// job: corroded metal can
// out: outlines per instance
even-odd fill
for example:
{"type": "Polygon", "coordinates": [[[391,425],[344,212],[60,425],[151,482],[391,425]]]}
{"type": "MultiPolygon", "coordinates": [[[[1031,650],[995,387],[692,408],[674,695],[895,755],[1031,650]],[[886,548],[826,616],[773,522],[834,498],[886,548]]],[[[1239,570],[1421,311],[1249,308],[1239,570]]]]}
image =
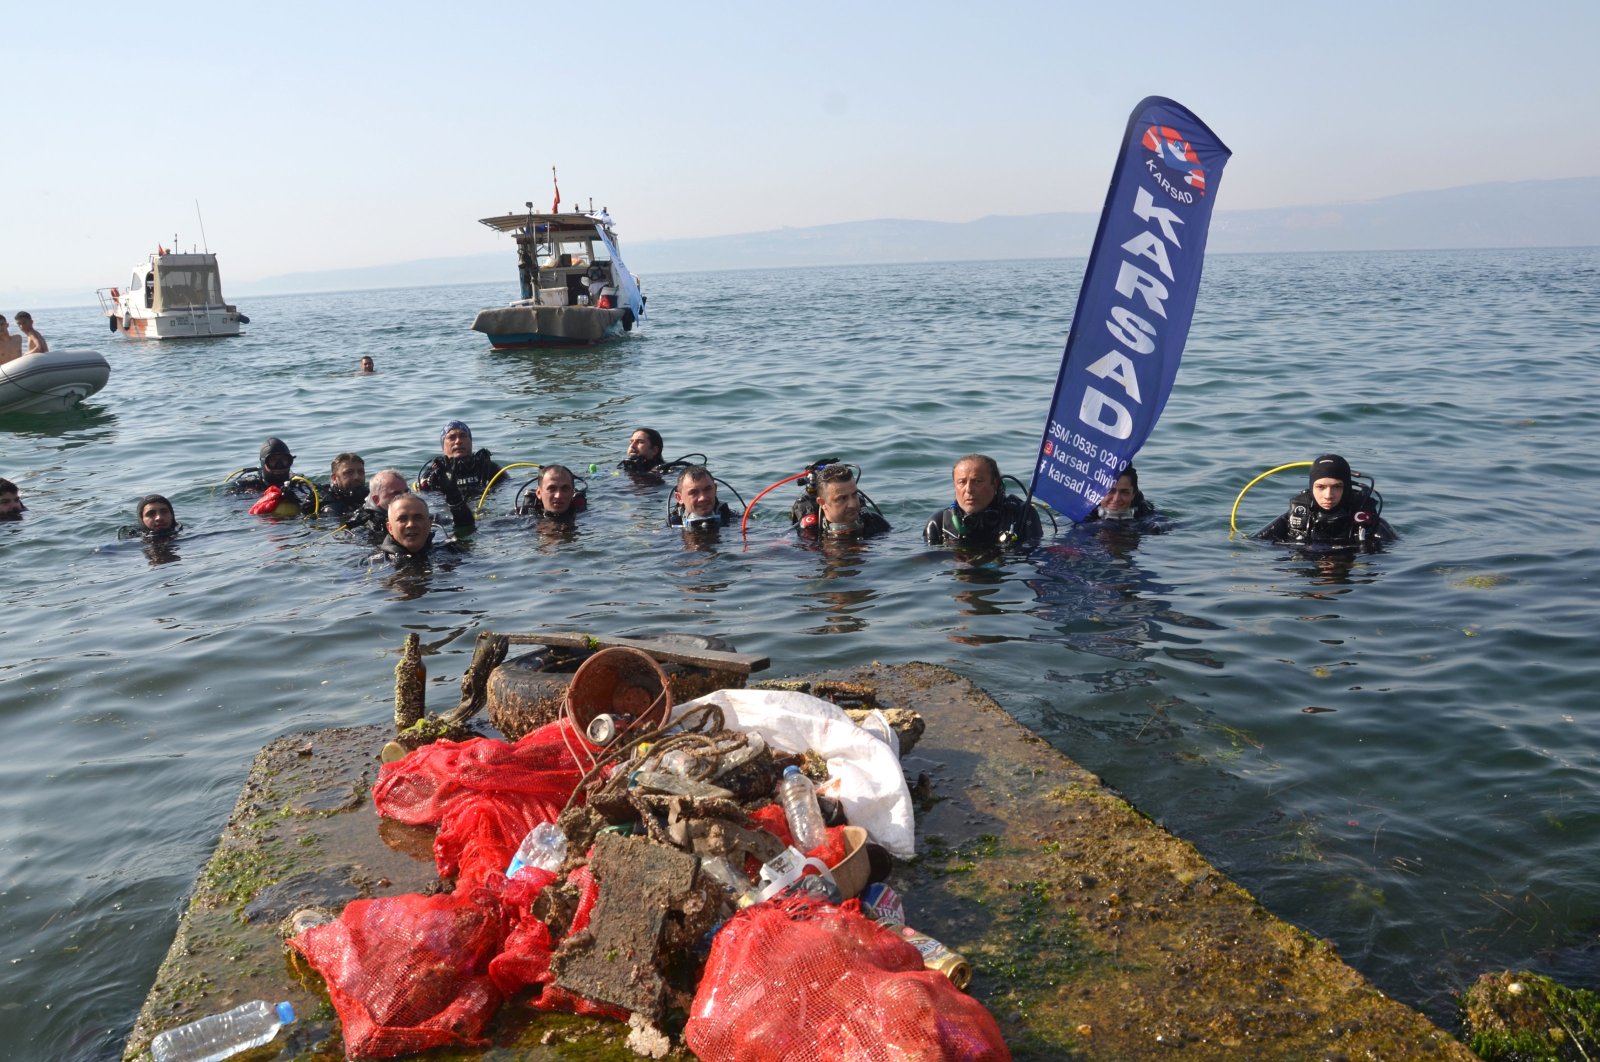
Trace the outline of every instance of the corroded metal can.
{"type": "Polygon", "coordinates": [[[908,927],[902,926],[896,928],[901,936],[914,946],[922,956],[925,966],[946,976],[957,989],[965,990],[971,982],[972,974],[970,963],[962,956],[935,939],[908,927]]]}
{"type": "Polygon", "coordinates": [[[618,730],[618,725],[616,717],[610,714],[598,714],[590,722],[586,731],[586,736],[591,743],[602,746],[610,744],[617,734],[618,730]]]}

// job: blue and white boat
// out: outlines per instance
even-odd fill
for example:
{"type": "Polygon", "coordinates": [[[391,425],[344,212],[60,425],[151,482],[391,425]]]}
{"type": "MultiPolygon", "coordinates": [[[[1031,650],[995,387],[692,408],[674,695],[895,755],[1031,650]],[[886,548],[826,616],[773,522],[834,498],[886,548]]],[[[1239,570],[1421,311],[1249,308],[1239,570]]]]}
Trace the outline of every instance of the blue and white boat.
{"type": "Polygon", "coordinates": [[[480,310],[471,327],[487,335],[494,349],[584,345],[615,338],[631,331],[645,316],[645,297],[641,294],[639,279],[628,271],[621,258],[612,220],[603,208],[600,212],[536,213],[529,202],[526,212],[481,219],[482,224],[513,237],[516,243],[520,298],[507,306],[480,310]]]}

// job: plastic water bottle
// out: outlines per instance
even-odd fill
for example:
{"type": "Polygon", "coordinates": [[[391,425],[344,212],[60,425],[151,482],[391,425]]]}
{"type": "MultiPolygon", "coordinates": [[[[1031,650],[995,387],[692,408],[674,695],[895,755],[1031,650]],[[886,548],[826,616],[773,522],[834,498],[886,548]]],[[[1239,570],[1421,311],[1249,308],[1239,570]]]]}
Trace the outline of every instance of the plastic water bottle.
{"type": "Polygon", "coordinates": [[[522,867],[534,867],[555,873],[565,860],[567,843],[564,833],[553,823],[539,823],[532,828],[522,842],[506,870],[506,877],[511,879],[522,867]]]}
{"type": "Polygon", "coordinates": [[[825,841],[825,828],[813,783],[795,766],[789,766],[785,770],[778,788],[778,795],[797,849],[804,853],[812,850],[825,841]]]}
{"type": "Polygon", "coordinates": [[[275,1007],[262,1000],[254,1000],[231,1009],[161,1033],[154,1037],[150,1045],[154,1062],[216,1062],[271,1041],[282,1027],[295,1021],[295,1015],[290,1002],[280,1002],[275,1007]]]}

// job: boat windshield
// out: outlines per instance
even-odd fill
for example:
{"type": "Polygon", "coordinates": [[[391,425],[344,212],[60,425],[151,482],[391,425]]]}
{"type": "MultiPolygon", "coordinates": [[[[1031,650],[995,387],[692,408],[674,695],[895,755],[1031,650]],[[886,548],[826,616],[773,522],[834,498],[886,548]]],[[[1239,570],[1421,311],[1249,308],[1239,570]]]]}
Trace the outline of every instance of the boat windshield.
{"type": "Polygon", "coordinates": [[[592,243],[587,240],[564,240],[554,244],[540,244],[538,250],[538,264],[541,269],[556,268],[588,264],[592,258],[592,243]]]}
{"type": "Polygon", "coordinates": [[[185,306],[213,306],[222,304],[219,275],[215,265],[199,266],[167,266],[159,270],[159,278],[157,286],[156,310],[179,308],[185,306]]]}

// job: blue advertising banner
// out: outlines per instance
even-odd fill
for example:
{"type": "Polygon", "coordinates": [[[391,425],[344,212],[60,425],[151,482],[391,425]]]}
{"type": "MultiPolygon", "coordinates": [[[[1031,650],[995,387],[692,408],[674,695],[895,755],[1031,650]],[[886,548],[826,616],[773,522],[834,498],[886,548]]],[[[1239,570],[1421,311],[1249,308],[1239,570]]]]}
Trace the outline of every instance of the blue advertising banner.
{"type": "Polygon", "coordinates": [[[1088,515],[1148,438],[1171,392],[1192,317],[1216,190],[1230,152],[1197,116],[1171,99],[1153,96],[1141,101],[1130,116],[1070,329],[1030,493],[1076,522],[1088,515]]]}

